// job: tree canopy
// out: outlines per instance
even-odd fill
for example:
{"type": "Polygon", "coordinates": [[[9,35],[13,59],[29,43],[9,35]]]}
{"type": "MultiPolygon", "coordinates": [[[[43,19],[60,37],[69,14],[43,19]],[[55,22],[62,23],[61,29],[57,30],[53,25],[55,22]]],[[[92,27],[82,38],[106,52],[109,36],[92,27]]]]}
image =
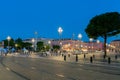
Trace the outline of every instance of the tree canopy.
{"type": "Polygon", "coordinates": [[[104,40],[104,47],[105,51],[104,49],[105,53],[106,56],[106,46],[107,38],[113,36],[114,36],[120,33],[120,14],[117,12],[109,12],[107,13],[106,13],[99,15],[96,16],[91,19],[86,29],[85,30],[86,34],[87,32],[88,37],[96,39],[99,37],[102,37],[104,40]]]}
{"type": "Polygon", "coordinates": [[[41,51],[44,47],[44,42],[41,41],[37,43],[37,49],[41,51]]]}
{"type": "Polygon", "coordinates": [[[21,38],[19,38],[15,40],[16,45],[17,43],[17,48],[19,49],[23,48],[23,42],[21,38]]]}

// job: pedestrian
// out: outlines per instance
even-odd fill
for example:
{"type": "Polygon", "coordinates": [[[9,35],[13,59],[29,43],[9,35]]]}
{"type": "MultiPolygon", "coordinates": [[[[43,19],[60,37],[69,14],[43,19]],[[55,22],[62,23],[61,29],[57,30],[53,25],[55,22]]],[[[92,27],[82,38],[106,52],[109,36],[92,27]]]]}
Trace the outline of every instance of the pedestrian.
{"type": "Polygon", "coordinates": [[[108,58],[108,64],[112,63],[111,62],[111,58],[109,56],[108,58]]]}
{"type": "Polygon", "coordinates": [[[76,53],[76,62],[78,62],[78,55],[76,53]]]}
{"type": "Polygon", "coordinates": [[[90,62],[93,63],[93,59],[91,55],[90,60],[90,62]]]}
{"type": "Polygon", "coordinates": [[[86,56],[84,53],[84,58],[85,60],[86,56]]]}
{"type": "Polygon", "coordinates": [[[66,61],[66,55],[64,55],[64,61],[66,61]]]}

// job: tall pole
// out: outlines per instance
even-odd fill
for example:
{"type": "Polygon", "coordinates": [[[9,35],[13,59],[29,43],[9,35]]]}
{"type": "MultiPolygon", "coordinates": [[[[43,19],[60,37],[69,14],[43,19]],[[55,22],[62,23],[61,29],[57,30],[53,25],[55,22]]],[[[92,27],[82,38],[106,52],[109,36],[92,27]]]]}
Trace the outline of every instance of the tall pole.
{"type": "Polygon", "coordinates": [[[91,46],[90,44],[91,49],[91,53],[92,53],[93,47],[93,42],[92,44],[93,38],[88,39],[90,40],[91,46]]]}
{"type": "Polygon", "coordinates": [[[58,28],[59,38],[59,44],[61,47],[60,43],[61,45],[61,38],[63,30],[62,27],[60,27],[58,28]]]}
{"type": "Polygon", "coordinates": [[[72,37],[72,43],[73,51],[75,54],[74,48],[75,50],[75,42],[74,38],[75,34],[73,32],[72,37]]]}
{"type": "Polygon", "coordinates": [[[80,43],[80,53],[81,51],[81,42],[82,34],[78,34],[78,36],[80,43]]]}
{"type": "Polygon", "coordinates": [[[10,43],[11,37],[9,36],[7,37],[8,43],[8,52],[10,52],[10,43]]]}
{"type": "Polygon", "coordinates": [[[38,32],[36,30],[34,34],[35,34],[35,51],[37,51],[37,40],[38,32]]]}
{"type": "Polygon", "coordinates": [[[50,40],[48,41],[49,47],[50,47],[49,52],[51,52],[51,41],[50,40]]]}
{"type": "Polygon", "coordinates": [[[33,37],[32,41],[34,52],[35,50],[35,39],[33,37]]]}
{"type": "Polygon", "coordinates": [[[98,39],[97,42],[97,46],[98,44],[97,48],[99,51],[100,43],[99,45],[100,41],[98,39]]]}

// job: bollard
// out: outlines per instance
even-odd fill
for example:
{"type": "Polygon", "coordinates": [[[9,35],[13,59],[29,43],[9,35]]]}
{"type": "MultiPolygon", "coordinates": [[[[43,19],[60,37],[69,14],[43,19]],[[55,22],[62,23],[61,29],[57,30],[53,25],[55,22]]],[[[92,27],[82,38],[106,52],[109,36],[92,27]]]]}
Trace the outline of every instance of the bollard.
{"type": "Polygon", "coordinates": [[[66,61],[66,55],[64,55],[64,61],[66,61]]]}
{"type": "Polygon", "coordinates": [[[76,53],[76,62],[78,62],[78,55],[76,53]]]}
{"type": "Polygon", "coordinates": [[[93,63],[93,59],[91,55],[90,59],[90,63],[93,63]]]}
{"type": "Polygon", "coordinates": [[[84,58],[85,60],[86,56],[84,53],[84,58]]]}
{"type": "Polygon", "coordinates": [[[116,61],[118,57],[117,56],[116,54],[115,57],[116,61]]]}
{"type": "Polygon", "coordinates": [[[108,64],[112,63],[111,62],[111,58],[109,56],[108,58],[108,64]]]}

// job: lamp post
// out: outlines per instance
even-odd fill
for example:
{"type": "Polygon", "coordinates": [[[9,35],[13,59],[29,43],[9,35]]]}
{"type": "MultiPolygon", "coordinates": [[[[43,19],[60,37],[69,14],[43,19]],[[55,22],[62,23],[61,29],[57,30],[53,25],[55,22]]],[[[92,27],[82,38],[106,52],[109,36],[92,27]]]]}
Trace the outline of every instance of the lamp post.
{"type": "Polygon", "coordinates": [[[18,45],[17,42],[15,45],[16,49],[16,53],[18,50],[17,49],[18,45]]]}
{"type": "Polygon", "coordinates": [[[63,31],[62,27],[59,27],[58,30],[59,36],[61,40],[62,33],[63,31]]]}
{"type": "Polygon", "coordinates": [[[63,31],[62,27],[59,27],[58,29],[59,37],[59,45],[62,45],[60,43],[61,43],[60,39],[61,40],[62,33],[63,31]]]}
{"type": "Polygon", "coordinates": [[[91,44],[90,46],[91,48],[91,53],[93,49],[93,43],[92,45],[93,38],[90,38],[89,40],[91,44]]]}
{"type": "Polygon", "coordinates": [[[81,50],[81,42],[82,34],[78,34],[78,38],[80,42],[80,52],[81,50]]]}
{"type": "Polygon", "coordinates": [[[49,39],[48,43],[50,47],[49,52],[51,52],[51,41],[49,39]]]}
{"type": "Polygon", "coordinates": [[[72,37],[72,50],[74,54],[75,52],[75,39],[74,41],[75,34],[73,32],[72,37]]]}
{"type": "Polygon", "coordinates": [[[51,43],[50,39],[48,42],[49,46],[51,43]]]}
{"type": "Polygon", "coordinates": [[[10,52],[10,43],[11,37],[9,36],[7,37],[8,43],[8,52],[10,52]]]}
{"type": "Polygon", "coordinates": [[[35,52],[35,39],[33,37],[32,41],[34,50],[35,52]]]}
{"type": "Polygon", "coordinates": [[[99,47],[100,43],[99,45],[100,41],[98,40],[97,39],[97,44],[98,44],[97,48],[99,51],[100,45],[99,47]]]}
{"type": "Polygon", "coordinates": [[[15,44],[16,49],[18,46],[18,44],[15,44]]]}
{"type": "Polygon", "coordinates": [[[35,34],[34,44],[34,48],[36,52],[37,50],[37,40],[38,32],[36,30],[34,34],[35,34]]]}

